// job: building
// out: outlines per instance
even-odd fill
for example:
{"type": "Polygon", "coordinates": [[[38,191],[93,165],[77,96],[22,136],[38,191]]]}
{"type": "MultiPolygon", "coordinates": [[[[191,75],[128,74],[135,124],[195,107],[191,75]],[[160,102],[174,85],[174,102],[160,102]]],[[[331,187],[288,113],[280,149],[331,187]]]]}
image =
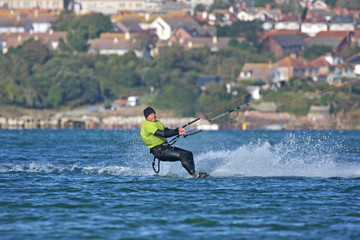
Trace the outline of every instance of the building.
{"type": "Polygon", "coordinates": [[[275,78],[279,75],[278,72],[278,67],[270,62],[268,63],[245,63],[238,77],[238,80],[241,81],[246,80],[255,82],[260,80],[266,82],[275,82],[276,80],[275,78]]]}
{"type": "Polygon", "coordinates": [[[0,7],[6,7],[10,9],[32,9],[36,8],[52,10],[63,10],[64,8],[64,0],[0,0],[0,7]]]}
{"type": "Polygon", "coordinates": [[[39,41],[43,44],[48,46],[49,48],[54,50],[58,49],[60,41],[61,38],[65,43],[67,38],[67,33],[65,32],[57,32],[49,31],[51,32],[43,33],[35,33],[31,32],[17,33],[4,33],[0,34],[0,51],[5,54],[11,47],[15,48],[21,45],[26,41],[30,39],[34,39],[35,41],[39,41]]]}
{"type": "Polygon", "coordinates": [[[334,56],[330,53],[323,56],[321,56],[308,63],[304,68],[304,77],[311,77],[314,82],[326,82],[330,84],[341,84],[343,78],[351,78],[356,77],[352,66],[344,62],[344,60],[340,57],[334,56]]]}
{"type": "Polygon", "coordinates": [[[120,11],[133,11],[137,12],[150,11],[158,11],[160,6],[163,2],[156,0],[75,0],[71,7],[74,12],[78,14],[85,14],[93,12],[97,12],[105,14],[114,14],[120,11]]]}
{"type": "Polygon", "coordinates": [[[342,53],[344,47],[350,44],[352,39],[353,33],[354,32],[348,31],[322,31],[318,33],[312,38],[307,39],[308,46],[317,45],[323,45],[331,47],[335,52],[342,53]]]}
{"type": "Polygon", "coordinates": [[[280,34],[278,35],[270,35],[266,37],[262,40],[261,45],[262,51],[267,52],[272,52],[274,55],[279,56],[286,55],[291,53],[295,53],[300,56],[303,50],[306,45],[306,43],[303,38],[303,37],[297,34],[280,34]]]}
{"type": "Polygon", "coordinates": [[[287,56],[276,63],[278,67],[279,75],[279,82],[275,82],[279,87],[286,86],[286,84],[292,77],[297,75],[300,76],[304,70],[303,68],[305,67],[307,63],[303,58],[299,57],[297,58],[295,54],[291,54],[290,56],[287,56]]]}

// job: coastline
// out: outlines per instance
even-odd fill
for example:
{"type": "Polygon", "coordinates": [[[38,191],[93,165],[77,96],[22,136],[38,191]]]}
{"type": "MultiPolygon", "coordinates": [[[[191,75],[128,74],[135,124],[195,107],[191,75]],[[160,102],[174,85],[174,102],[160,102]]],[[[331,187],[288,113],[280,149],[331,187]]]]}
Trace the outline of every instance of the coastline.
{"type": "MultiPolygon", "coordinates": [[[[0,111],[0,129],[139,129],[144,119],[142,112],[144,105],[131,108],[120,108],[115,111],[111,110],[86,108],[64,111],[13,109],[13,111],[0,111]]],[[[298,116],[288,113],[283,113],[256,111],[244,111],[246,112],[233,113],[226,119],[211,124],[205,119],[201,119],[192,126],[195,128],[208,130],[227,129],[240,129],[244,130],[257,129],[280,130],[296,130],[300,129],[321,130],[360,130],[360,113],[343,114],[336,116],[328,114],[316,113],[310,113],[306,116],[298,116]]],[[[178,118],[173,111],[166,111],[158,110],[158,118],[168,127],[173,128],[181,126],[195,119],[195,117],[178,118]]]]}

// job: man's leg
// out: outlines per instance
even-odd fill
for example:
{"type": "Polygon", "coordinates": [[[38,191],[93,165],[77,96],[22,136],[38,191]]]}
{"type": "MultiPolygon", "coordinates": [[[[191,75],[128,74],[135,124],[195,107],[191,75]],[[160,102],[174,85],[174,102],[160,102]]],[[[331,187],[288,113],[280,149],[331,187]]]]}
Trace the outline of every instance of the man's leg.
{"type": "Polygon", "coordinates": [[[194,174],[195,172],[195,168],[193,156],[192,152],[180,148],[174,147],[168,147],[162,151],[160,159],[162,161],[181,161],[182,166],[187,170],[190,175],[194,174]]]}

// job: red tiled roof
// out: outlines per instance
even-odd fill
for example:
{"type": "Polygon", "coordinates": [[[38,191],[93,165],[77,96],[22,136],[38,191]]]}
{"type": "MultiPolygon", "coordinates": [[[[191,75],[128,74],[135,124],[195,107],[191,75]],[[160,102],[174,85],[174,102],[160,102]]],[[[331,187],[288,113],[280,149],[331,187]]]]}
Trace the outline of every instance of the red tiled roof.
{"type": "Polygon", "coordinates": [[[296,35],[296,34],[300,34],[301,33],[297,30],[279,30],[273,29],[265,32],[264,33],[261,38],[263,40],[267,38],[268,37],[279,35],[291,34],[296,35]]]}
{"type": "Polygon", "coordinates": [[[309,63],[310,66],[316,68],[324,67],[328,67],[332,65],[327,61],[326,60],[324,56],[320,56],[309,63]]]}
{"type": "Polygon", "coordinates": [[[291,57],[292,56],[288,56],[284,58],[277,62],[277,65],[280,67],[290,67],[295,69],[299,69],[305,66],[306,65],[306,61],[302,58],[301,57],[297,58],[291,57]]]}
{"type": "Polygon", "coordinates": [[[314,38],[343,38],[347,36],[350,32],[351,31],[321,31],[319,32],[318,32],[314,38]]]}

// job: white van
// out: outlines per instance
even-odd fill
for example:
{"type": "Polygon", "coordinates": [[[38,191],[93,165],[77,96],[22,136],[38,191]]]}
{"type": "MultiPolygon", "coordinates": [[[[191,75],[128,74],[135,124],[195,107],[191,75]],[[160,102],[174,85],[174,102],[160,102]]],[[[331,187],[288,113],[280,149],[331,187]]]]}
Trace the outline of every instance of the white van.
{"type": "Polygon", "coordinates": [[[128,103],[127,101],[128,106],[133,107],[138,106],[139,104],[139,97],[135,96],[129,96],[128,99],[128,103]]]}

